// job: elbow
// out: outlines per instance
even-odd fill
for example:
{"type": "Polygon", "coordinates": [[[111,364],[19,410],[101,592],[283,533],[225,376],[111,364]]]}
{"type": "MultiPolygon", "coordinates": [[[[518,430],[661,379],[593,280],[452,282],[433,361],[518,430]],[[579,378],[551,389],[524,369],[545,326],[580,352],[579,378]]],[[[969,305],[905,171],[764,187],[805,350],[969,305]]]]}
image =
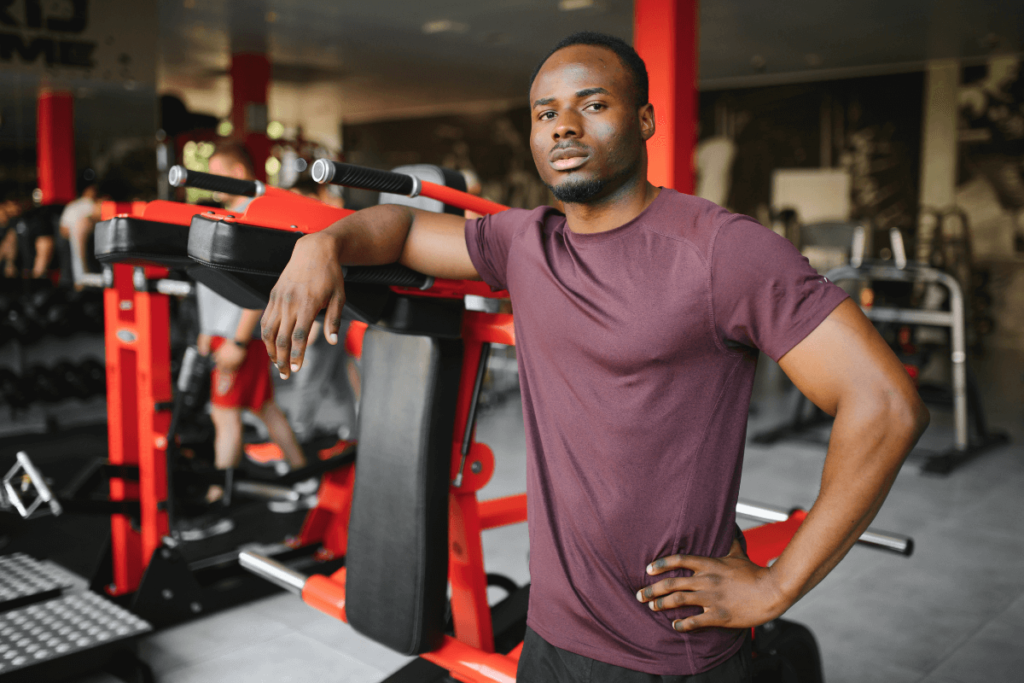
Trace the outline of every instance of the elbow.
{"type": "Polygon", "coordinates": [[[925,431],[930,422],[930,412],[916,392],[912,395],[890,403],[888,412],[893,422],[897,432],[913,446],[925,431]]]}

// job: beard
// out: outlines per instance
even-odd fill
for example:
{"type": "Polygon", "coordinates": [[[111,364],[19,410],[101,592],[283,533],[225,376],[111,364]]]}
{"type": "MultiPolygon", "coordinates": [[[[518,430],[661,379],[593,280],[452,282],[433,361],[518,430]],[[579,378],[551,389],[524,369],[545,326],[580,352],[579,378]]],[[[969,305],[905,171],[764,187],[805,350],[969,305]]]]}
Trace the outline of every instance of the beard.
{"type": "Polygon", "coordinates": [[[604,192],[608,187],[633,174],[639,165],[641,159],[637,158],[609,176],[602,178],[570,178],[556,185],[546,185],[557,200],[568,204],[587,204],[602,197],[604,192]]]}
{"type": "Polygon", "coordinates": [[[607,185],[607,180],[590,178],[592,179],[569,179],[557,185],[546,185],[555,197],[555,198],[564,203],[579,204],[585,204],[600,194],[607,185]]]}

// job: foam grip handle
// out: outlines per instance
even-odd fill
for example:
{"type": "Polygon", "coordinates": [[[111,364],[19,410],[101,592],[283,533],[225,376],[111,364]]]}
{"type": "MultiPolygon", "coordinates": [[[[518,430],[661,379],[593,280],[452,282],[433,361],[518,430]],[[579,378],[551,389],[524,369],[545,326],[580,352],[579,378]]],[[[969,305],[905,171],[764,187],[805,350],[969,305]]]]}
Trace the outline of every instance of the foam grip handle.
{"type": "Polygon", "coordinates": [[[352,266],[345,269],[344,278],[345,282],[364,284],[373,284],[391,286],[411,287],[424,289],[429,287],[434,279],[398,264],[391,264],[382,266],[352,266]]]}
{"type": "Polygon", "coordinates": [[[316,160],[311,168],[312,179],[321,184],[332,184],[367,190],[383,192],[408,196],[413,193],[415,185],[414,178],[409,175],[352,165],[323,159],[316,160]]]}
{"type": "Polygon", "coordinates": [[[265,187],[259,181],[238,179],[190,170],[177,164],[170,169],[168,177],[169,184],[175,187],[189,187],[217,192],[225,194],[252,197],[262,196],[265,187]]]}

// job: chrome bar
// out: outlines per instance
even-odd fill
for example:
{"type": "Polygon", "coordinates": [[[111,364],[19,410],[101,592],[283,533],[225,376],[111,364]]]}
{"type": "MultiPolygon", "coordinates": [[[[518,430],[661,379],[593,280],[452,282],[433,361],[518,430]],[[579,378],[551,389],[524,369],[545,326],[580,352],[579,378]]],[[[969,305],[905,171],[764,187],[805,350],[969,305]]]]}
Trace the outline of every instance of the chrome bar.
{"type": "MultiPolygon", "coordinates": [[[[869,528],[858,538],[858,543],[879,549],[897,553],[908,557],[912,554],[914,547],[913,539],[903,535],[869,528]]],[[[751,502],[739,501],[736,507],[736,513],[740,516],[768,523],[786,521],[790,515],[789,511],[779,508],[751,502]]]]}
{"type": "Polygon", "coordinates": [[[248,571],[296,595],[301,595],[308,577],[301,574],[271,559],[248,550],[242,550],[238,556],[239,564],[248,571]]]}

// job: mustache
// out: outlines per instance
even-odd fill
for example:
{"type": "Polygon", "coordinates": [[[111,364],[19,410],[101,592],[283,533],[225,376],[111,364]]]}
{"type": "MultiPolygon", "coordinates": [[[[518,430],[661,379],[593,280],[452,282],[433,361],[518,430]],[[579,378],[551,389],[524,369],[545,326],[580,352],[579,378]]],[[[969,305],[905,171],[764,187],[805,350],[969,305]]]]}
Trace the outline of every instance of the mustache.
{"type": "Polygon", "coordinates": [[[549,154],[552,154],[557,151],[571,149],[585,151],[591,151],[589,147],[576,141],[564,141],[566,142],[557,143],[550,149],[549,154]]]}

